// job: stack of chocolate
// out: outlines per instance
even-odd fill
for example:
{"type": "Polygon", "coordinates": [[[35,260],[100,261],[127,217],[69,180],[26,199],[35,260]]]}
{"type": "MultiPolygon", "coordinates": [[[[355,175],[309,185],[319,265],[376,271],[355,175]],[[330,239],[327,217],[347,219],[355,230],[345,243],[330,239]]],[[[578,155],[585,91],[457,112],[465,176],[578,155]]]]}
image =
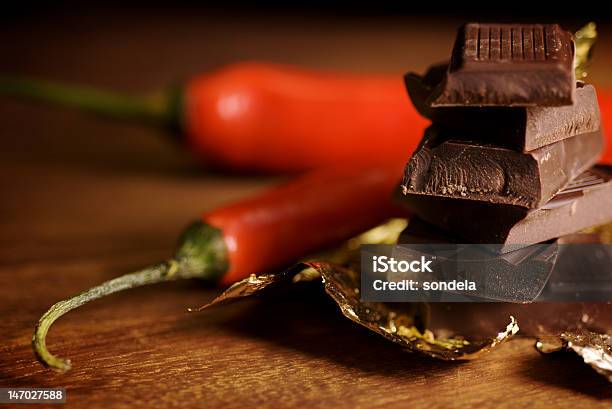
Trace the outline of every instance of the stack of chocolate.
{"type": "Polygon", "coordinates": [[[498,243],[500,253],[548,240],[612,221],[612,168],[595,165],[604,146],[595,87],[576,80],[574,72],[574,45],[572,35],[555,24],[512,25],[470,23],[459,29],[450,64],[431,67],[424,76],[407,74],[406,83],[411,99],[421,114],[433,121],[406,167],[402,186],[403,200],[408,208],[422,219],[471,243],[498,243]]]}

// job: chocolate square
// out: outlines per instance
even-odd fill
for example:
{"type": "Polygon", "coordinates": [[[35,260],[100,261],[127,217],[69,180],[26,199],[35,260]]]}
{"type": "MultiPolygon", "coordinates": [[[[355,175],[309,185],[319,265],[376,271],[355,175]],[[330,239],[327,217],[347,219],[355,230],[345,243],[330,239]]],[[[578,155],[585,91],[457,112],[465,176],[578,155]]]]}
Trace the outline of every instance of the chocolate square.
{"type": "Polygon", "coordinates": [[[572,35],[556,24],[488,24],[468,23],[459,30],[446,78],[430,99],[429,103],[431,107],[454,106],[555,106],[572,105],[575,94],[574,47],[572,35]]]}

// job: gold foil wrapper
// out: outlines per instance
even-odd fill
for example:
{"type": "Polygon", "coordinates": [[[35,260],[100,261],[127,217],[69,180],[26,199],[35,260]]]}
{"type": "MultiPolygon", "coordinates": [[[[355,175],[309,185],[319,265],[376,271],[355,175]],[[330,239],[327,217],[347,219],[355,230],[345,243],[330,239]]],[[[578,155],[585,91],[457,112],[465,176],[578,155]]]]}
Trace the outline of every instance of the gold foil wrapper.
{"type": "Polygon", "coordinates": [[[306,261],[276,274],[255,275],[236,283],[203,308],[259,293],[270,287],[284,285],[294,285],[304,281],[321,280],[325,292],[335,301],[344,316],[408,350],[442,360],[465,360],[474,358],[505,341],[518,332],[519,328],[514,318],[509,316],[507,326],[499,331],[488,336],[476,338],[467,338],[460,335],[441,336],[429,328],[429,305],[418,303],[384,303],[364,302],[360,300],[359,248],[361,244],[394,244],[407,223],[405,219],[394,219],[349,241],[339,249],[314,257],[315,261],[306,261]]]}
{"type": "Polygon", "coordinates": [[[596,24],[593,21],[578,30],[574,35],[575,51],[575,72],[577,80],[584,80],[588,74],[587,70],[588,70],[592,58],[593,48],[597,38],[596,24]]]}
{"type": "MultiPolygon", "coordinates": [[[[269,288],[282,286],[289,287],[308,281],[320,280],[325,291],[335,302],[345,317],[409,351],[442,360],[467,360],[475,358],[506,341],[519,332],[519,325],[514,315],[531,318],[526,330],[526,335],[537,337],[536,348],[543,353],[571,351],[581,356],[585,362],[612,382],[612,341],[608,331],[612,330],[611,323],[606,317],[612,315],[612,303],[577,303],[563,306],[569,312],[564,320],[558,321],[558,305],[554,303],[526,305],[499,303],[443,304],[362,302],[360,298],[359,246],[363,244],[394,244],[407,224],[406,219],[394,219],[347,242],[339,248],[311,258],[283,271],[272,274],[253,275],[231,286],[210,303],[199,309],[207,308],[264,292],[269,288]],[[507,323],[504,328],[500,323],[499,315],[506,316],[507,323]],[[589,312],[595,312],[591,318],[587,316],[589,312]],[[500,325],[499,331],[495,329],[495,325],[500,325]],[[554,325],[550,317],[555,317],[554,325]]],[[[597,235],[602,242],[612,242],[612,224],[586,231],[590,235],[597,235]]]]}
{"type": "Polygon", "coordinates": [[[514,318],[509,317],[507,327],[489,337],[478,339],[468,339],[459,335],[447,338],[437,337],[435,333],[427,328],[428,314],[428,305],[416,303],[377,303],[361,301],[359,295],[360,277],[358,272],[333,263],[321,262],[304,262],[280,273],[252,276],[233,285],[214,300],[203,308],[259,293],[269,287],[281,285],[295,285],[302,281],[320,280],[326,292],[335,302],[344,316],[410,351],[424,354],[434,358],[445,360],[463,360],[472,359],[498,345],[517,333],[519,328],[514,318]]]}
{"type": "Polygon", "coordinates": [[[555,352],[569,351],[573,352],[582,358],[586,364],[591,366],[595,371],[606,377],[612,383],[612,336],[605,334],[601,334],[582,329],[580,330],[566,331],[555,337],[543,337],[539,339],[536,344],[536,348],[544,354],[557,353],[555,352]]]}

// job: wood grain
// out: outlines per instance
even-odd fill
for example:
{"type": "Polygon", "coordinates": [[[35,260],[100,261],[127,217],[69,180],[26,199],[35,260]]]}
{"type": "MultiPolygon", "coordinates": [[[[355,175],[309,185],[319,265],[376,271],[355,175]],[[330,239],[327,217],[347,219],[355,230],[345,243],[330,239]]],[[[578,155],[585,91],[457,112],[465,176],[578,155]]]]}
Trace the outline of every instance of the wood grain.
{"type": "MultiPolygon", "coordinates": [[[[53,302],[119,274],[170,256],[179,231],[202,211],[260,190],[275,180],[260,177],[228,176],[202,171],[190,156],[162,138],[160,132],[135,126],[103,122],[87,116],[3,100],[0,104],[2,149],[0,153],[2,197],[0,208],[0,387],[67,387],[69,407],[228,407],[458,407],[611,407],[611,386],[573,356],[541,357],[534,349],[532,340],[518,339],[475,361],[462,364],[443,363],[409,354],[347,321],[316,288],[306,288],[296,293],[234,304],[197,314],[187,313],[185,309],[208,302],[219,291],[194,281],[158,285],[111,296],[67,315],[52,330],[48,341],[52,352],[72,358],[74,370],[62,375],[47,370],[35,361],[29,343],[36,320],[53,302]]],[[[144,90],[221,63],[244,58],[270,59],[325,68],[402,71],[409,67],[419,70],[448,54],[455,22],[433,25],[417,21],[329,20],[231,17],[184,12],[138,18],[132,13],[44,17],[2,27],[1,70],[42,75],[135,91],[144,90]]],[[[594,70],[604,82],[605,65],[600,58],[594,70]]],[[[598,49],[599,57],[612,55],[598,49]]]]}

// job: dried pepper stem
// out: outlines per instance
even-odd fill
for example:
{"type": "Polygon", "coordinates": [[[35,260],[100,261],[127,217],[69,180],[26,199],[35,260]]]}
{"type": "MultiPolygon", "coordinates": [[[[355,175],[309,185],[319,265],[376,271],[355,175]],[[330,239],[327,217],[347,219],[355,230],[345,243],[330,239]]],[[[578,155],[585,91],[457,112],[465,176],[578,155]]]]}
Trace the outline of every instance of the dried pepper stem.
{"type": "Polygon", "coordinates": [[[175,276],[177,268],[177,263],[174,259],[130,274],[128,274],[114,279],[92,288],[76,296],[69,299],[63,300],[55,304],[40,318],[32,340],[35,353],[40,362],[49,367],[62,371],[70,370],[70,361],[55,356],[48,351],[46,345],[46,337],[49,329],[56,320],[68,312],[89,302],[113,293],[140,286],[172,280],[175,276]]]}
{"type": "Polygon", "coordinates": [[[38,359],[43,365],[62,372],[71,369],[70,361],[56,356],[49,352],[46,345],[46,336],[52,324],[63,315],[89,302],[117,292],[146,285],[180,279],[196,278],[215,280],[227,270],[227,262],[226,251],[221,232],[217,229],[200,222],[196,222],[187,229],[181,238],[178,251],[175,258],[129,274],[110,280],[71,298],[57,302],[41,317],[36,327],[32,340],[33,348],[38,359]]]}

